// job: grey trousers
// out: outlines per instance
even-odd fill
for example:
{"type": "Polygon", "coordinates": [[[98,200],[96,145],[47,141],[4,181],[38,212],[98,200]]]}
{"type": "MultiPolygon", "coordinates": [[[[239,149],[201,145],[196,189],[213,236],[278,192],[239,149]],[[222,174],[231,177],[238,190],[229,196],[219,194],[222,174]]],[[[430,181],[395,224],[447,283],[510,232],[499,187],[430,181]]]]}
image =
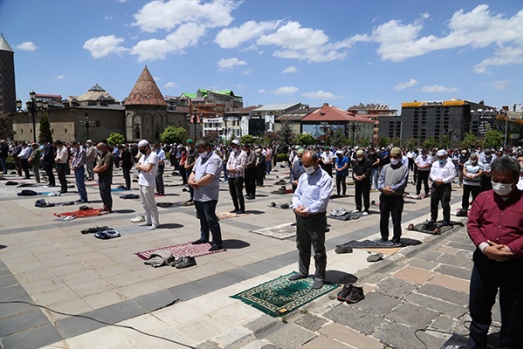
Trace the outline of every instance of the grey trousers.
{"type": "Polygon", "coordinates": [[[94,166],[94,162],[86,162],[87,175],[87,179],[90,180],[94,180],[94,170],[93,172],[94,166]]]}
{"type": "Polygon", "coordinates": [[[145,219],[147,224],[151,224],[159,227],[159,215],[155,200],[155,187],[150,186],[146,186],[140,185],[139,187],[141,203],[144,209],[145,213],[145,219]]]}
{"type": "Polygon", "coordinates": [[[299,270],[300,274],[308,274],[311,256],[312,253],[311,246],[314,251],[315,269],[315,276],[322,279],[325,279],[327,260],[325,245],[325,233],[327,225],[327,221],[325,212],[305,217],[303,217],[296,215],[296,243],[299,254],[299,270]]]}

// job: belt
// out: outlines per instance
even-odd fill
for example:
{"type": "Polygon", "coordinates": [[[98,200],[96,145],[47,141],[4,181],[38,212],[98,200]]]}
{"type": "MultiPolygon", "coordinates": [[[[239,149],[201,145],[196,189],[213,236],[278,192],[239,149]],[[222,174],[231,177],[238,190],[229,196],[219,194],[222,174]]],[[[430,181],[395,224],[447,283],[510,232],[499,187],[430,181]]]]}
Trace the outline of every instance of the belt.
{"type": "Polygon", "coordinates": [[[326,212],[324,211],[325,212],[312,213],[307,216],[309,217],[319,217],[326,216],[326,212]]]}

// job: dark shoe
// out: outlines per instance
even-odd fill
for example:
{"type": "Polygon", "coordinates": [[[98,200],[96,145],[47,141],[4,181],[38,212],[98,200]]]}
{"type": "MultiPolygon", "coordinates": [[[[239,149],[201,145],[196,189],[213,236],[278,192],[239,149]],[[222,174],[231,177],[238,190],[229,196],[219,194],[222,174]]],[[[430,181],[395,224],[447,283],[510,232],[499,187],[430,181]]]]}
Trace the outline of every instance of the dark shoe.
{"type": "Polygon", "coordinates": [[[63,194],[67,193],[67,190],[60,190],[60,193],[63,194]]]}
{"type": "Polygon", "coordinates": [[[352,253],[353,251],[352,247],[341,245],[343,246],[340,246],[336,247],[335,251],[337,254],[352,253]]]}
{"type": "Polygon", "coordinates": [[[347,301],[348,296],[353,287],[353,284],[349,283],[348,283],[344,285],[342,289],[337,295],[337,300],[341,302],[343,302],[347,301]]]}
{"type": "Polygon", "coordinates": [[[240,210],[238,209],[236,209],[229,212],[230,213],[236,214],[240,212],[240,210]]]}
{"type": "Polygon", "coordinates": [[[197,240],[191,243],[194,245],[201,244],[205,244],[209,242],[204,240],[198,239],[200,240],[197,240]]]}
{"type": "Polygon", "coordinates": [[[376,240],[375,241],[375,242],[382,243],[387,242],[388,240],[388,238],[384,238],[382,237],[376,240]]]}
{"type": "Polygon", "coordinates": [[[352,285],[352,287],[347,297],[347,303],[356,303],[364,299],[365,298],[363,290],[363,288],[361,287],[356,286],[352,285]]]}
{"type": "Polygon", "coordinates": [[[457,212],[456,216],[461,217],[466,217],[468,216],[467,211],[468,210],[464,210],[462,209],[458,212],[457,212]]]}
{"type": "Polygon", "coordinates": [[[179,269],[186,268],[196,265],[196,263],[195,258],[191,256],[186,256],[188,257],[182,257],[179,263],[176,263],[175,267],[179,269]]]}
{"type": "Polygon", "coordinates": [[[311,287],[313,288],[311,289],[321,289],[323,287],[324,281],[324,280],[318,277],[316,277],[315,276],[314,281],[311,287]]]}
{"type": "Polygon", "coordinates": [[[207,251],[211,252],[221,250],[224,248],[220,245],[214,245],[207,251]]]}
{"type": "Polygon", "coordinates": [[[433,229],[437,228],[434,222],[434,221],[431,220],[429,221],[425,224],[427,228],[427,230],[435,230],[433,229]]]}
{"type": "Polygon", "coordinates": [[[99,232],[100,231],[108,230],[110,229],[108,226],[104,226],[100,227],[96,226],[98,227],[93,227],[82,230],[81,231],[82,234],[86,234],[99,232]]]}
{"type": "Polygon", "coordinates": [[[297,274],[293,274],[288,277],[289,282],[290,281],[294,281],[306,278],[308,277],[308,274],[304,274],[298,273],[297,274]]]}
{"type": "Polygon", "coordinates": [[[383,254],[381,253],[374,253],[370,255],[369,255],[367,259],[368,262],[376,262],[383,259],[383,254]]]}

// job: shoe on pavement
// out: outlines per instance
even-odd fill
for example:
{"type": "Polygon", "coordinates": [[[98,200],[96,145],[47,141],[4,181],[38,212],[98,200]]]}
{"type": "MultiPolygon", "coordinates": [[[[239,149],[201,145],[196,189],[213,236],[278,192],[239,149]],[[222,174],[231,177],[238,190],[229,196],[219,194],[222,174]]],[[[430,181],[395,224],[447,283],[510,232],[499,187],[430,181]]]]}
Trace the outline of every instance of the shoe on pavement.
{"type": "Polygon", "coordinates": [[[298,274],[293,274],[288,277],[289,282],[290,281],[294,281],[306,278],[308,277],[308,274],[296,273],[298,274]]]}
{"type": "Polygon", "coordinates": [[[147,229],[150,230],[154,230],[159,228],[159,226],[153,224],[147,229]]]}
{"type": "Polygon", "coordinates": [[[182,257],[179,263],[176,263],[175,266],[178,269],[187,268],[193,266],[197,264],[195,258],[191,256],[185,256],[187,257],[182,257]]]}
{"type": "Polygon", "coordinates": [[[110,239],[114,238],[119,237],[121,236],[119,232],[113,229],[109,229],[107,230],[95,233],[94,235],[96,238],[103,239],[110,239]]]}
{"type": "Polygon", "coordinates": [[[347,283],[346,285],[345,283],[342,289],[337,295],[337,300],[341,302],[343,302],[347,301],[347,298],[353,287],[353,284],[351,283],[347,283]]]}
{"type": "Polygon", "coordinates": [[[141,227],[148,226],[149,226],[149,227],[153,225],[150,223],[145,223],[147,222],[137,225],[141,227]]]}
{"type": "Polygon", "coordinates": [[[351,304],[352,303],[356,303],[364,299],[365,297],[362,286],[360,287],[352,285],[352,287],[347,297],[347,303],[351,304]]]}
{"type": "Polygon", "coordinates": [[[131,220],[132,223],[138,223],[145,222],[145,217],[143,216],[138,216],[132,219],[131,220]]]}
{"type": "Polygon", "coordinates": [[[338,254],[352,253],[353,252],[353,248],[348,246],[344,246],[342,245],[337,247],[336,246],[335,252],[338,254]]]}
{"type": "Polygon", "coordinates": [[[375,242],[382,243],[384,243],[390,241],[386,238],[381,237],[381,238],[374,240],[375,242]]]}
{"type": "Polygon", "coordinates": [[[99,226],[97,226],[95,227],[88,228],[80,231],[82,232],[80,233],[84,234],[95,233],[101,231],[107,230],[111,229],[107,226],[97,227],[99,226]]]}
{"type": "Polygon", "coordinates": [[[364,211],[360,214],[363,216],[366,216],[370,214],[368,213],[370,212],[364,211]]]}
{"type": "Polygon", "coordinates": [[[210,252],[222,250],[224,248],[220,245],[212,245],[210,249],[208,251],[210,252]]]}
{"type": "Polygon", "coordinates": [[[353,210],[352,213],[360,213],[360,210],[353,210]]]}
{"type": "Polygon", "coordinates": [[[383,254],[381,253],[373,253],[367,257],[367,261],[370,262],[376,262],[383,259],[383,254]]]}

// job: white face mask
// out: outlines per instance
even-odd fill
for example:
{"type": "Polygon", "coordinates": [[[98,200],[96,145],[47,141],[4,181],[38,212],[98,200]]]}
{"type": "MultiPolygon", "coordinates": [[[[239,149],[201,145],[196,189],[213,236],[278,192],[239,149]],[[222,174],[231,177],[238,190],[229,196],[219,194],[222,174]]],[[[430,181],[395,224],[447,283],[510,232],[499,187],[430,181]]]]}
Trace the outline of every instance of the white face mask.
{"type": "Polygon", "coordinates": [[[391,164],[394,165],[398,165],[400,160],[398,159],[391,159],[391,164]]]}
{"type": "Polygon", "coordinates": [[[309,166],[311,167],[304,167],[305,172],[310,175],[315,172],[315,170],[314,166],[309,166]]]}
{"type": "Polygon", "coordinates": [[[490,182],[492,183],[492,187],[495,193],[501,196],[505,196],[509,195],[512,191],[513,190],[512,187],[513,184],[507,184],[494,182],[490,182]]]}
{"type": "Polygon", "coordinates": [[[199,153],[199,155],[200,157],[205,158],[207,156],[208,152],[207,151],[203,151],[205,152],[199,153]]]}

